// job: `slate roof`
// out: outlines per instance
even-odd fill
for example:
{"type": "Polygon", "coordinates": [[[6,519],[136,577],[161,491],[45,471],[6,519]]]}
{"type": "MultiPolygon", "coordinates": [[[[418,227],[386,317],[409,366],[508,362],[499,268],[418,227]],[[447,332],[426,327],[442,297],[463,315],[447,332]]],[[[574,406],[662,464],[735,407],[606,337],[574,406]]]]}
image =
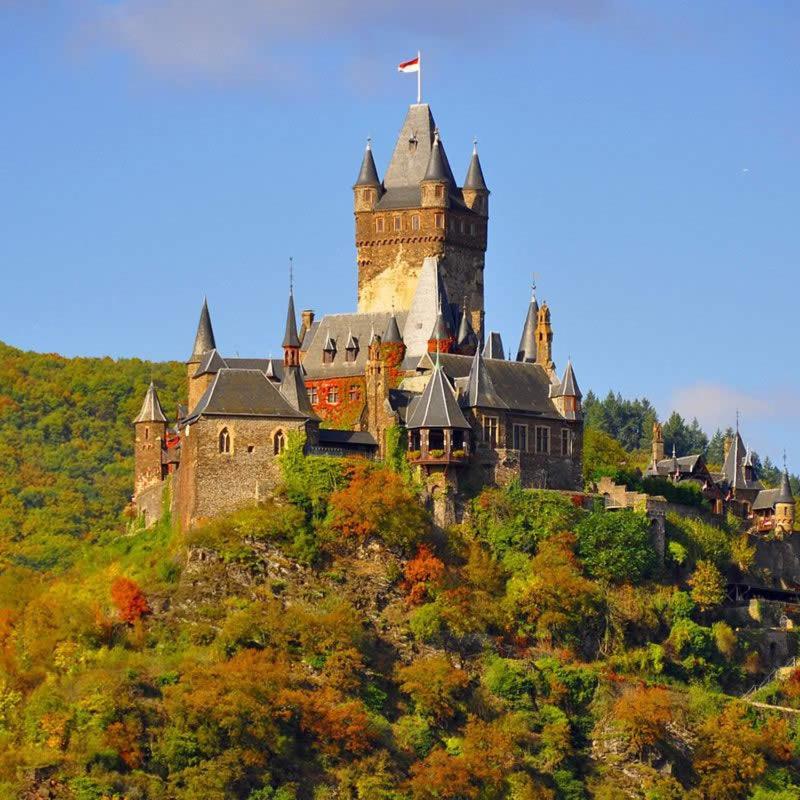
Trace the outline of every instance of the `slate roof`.
{"type": "Polygon", "coordinates": [[[222,369],[256,369],[262,371],[269,377],[280,381],[284,374],[283,359],[233,358],[222,357],[216,349],[205,354],[194,376],[197,377],[207,373],[215,373],[222,369]]]}
{"type": "Polygon", "coordinates": [[[402,342],[402,337],[398,325],[396,315],[392,313],[382,336],[382,342],[393,343],[402,342]]]}
{"type": "Polygon", "coordinates": [[[475,334],[470,321],[469,313],[465,304],[463,309],[456,339],[456,343],[458,347],[464,349],[468,347],[476,347],[478,343],[477,335],[475,334]]]}
{"type": "Polygon", "coordinates": [[[407,429],[434,428],[459,429],[471,429],[470,425],[465,418],[460,408],[454,391],[446,377],[438,361],[434,367],[432,375],[420,397],[413,404],[408,415],[407,424],[407,429]]]}
{"type": "Polygon", "coordinates": [[[436,126],[429,105],[424,103],[410,105],[400,132],[388,167],[384,176],[384,187],[389,190],[399,187],[418,186],[426,172],[432,148],[436,126]]]}
{"type": "Polygon", "coordinates": [[[204,299],[192,352],[192,361],[196,357],[216,348],[216,345],[208,307],[207,300],[204,299]]]}
{"type": "Polygon", "coordinates": [[[522,361],[535,362],[536,358],[536,339],[535,335],[537,318],[539,306],[535,296],[533,293],[529,304],[518,350],[517,357],[517,361],[522,361]]]}
{"type": "Polygon", "coordinates": [[[745,474],[744,463],[747,453],[744,443],[741,436],[738,432],[735,435],[734,440],[723,465],[723,479],[729,486],[741,489],[758,490],[763,487],[759,481],[748,481],[745,474]]]}
{"type": "Polygon", "coordinates": [[[279,387],[281,396],[295,409],[299,411],[305,416],[312,419],[319,419],[314,411],[309,398],[304,379],[302,367],[294,366],[290,366],[285,368],[284,378],[279,387]]]}
{"type": "MultiPolygon", "coordinates": [[[[338,377],[359,376],[364,374],[368,357],[368,347],[359,347],[354,361],[350,362],[346,361],[344,348],[337,349],[332,364],[323,364],[323,350],[327,340],[346,342],[350,334],[359,342],[369,341],[372,330],[385,331],[389,326],[392,316],[391,312],[361,313],[327,315],[313,325],[306,337],[303,364],[307,377],[311,379],[319,379],[329,377],[338,377]]],[[[399,333],[405,324],[406,314],[398,311],[396,318],[399,333]]]]}
{"type": "Polygon", "coordinates": [[[778,490],[778,497],[776,498],[776,502],[783,503],[793,503],[794,501],[791,485],[789,479],[788,473],[785,468],[781,479],[781,483],[778,490]]]}
{"type": "Polygon", "coordinates": [[[652,462],[646,473],[655,476],[667,476],[675,474],[675,467],[676,461],[680,475],[690,475],[694,473],[697,463],[701,460],[702,456],[697,454],[675,458],[671,457],[667,458],[658,461],[656,465],[657,470],[655,473],[652,468],[652,462]]]}
{"type": "Polygon", "coordinates": [[[293,292],[290,291],[288,305],[284,339],[282,343],[282,347],[294,347],[299,348],[301,344],[298,334],[297,328],[295,308],[294,303],[293,292]]]}
{"type": "Polygon", "coordinates": [[[364,447],[373,447],[377,448],[377,443],[374,437],[368,432],[324,428],[320,428],[319,433],[319,440],[321,445],[330,445],[339,446],[354,445],[364,447]]]}
{"type": "Polygon", "coordinates": [[[570,358],[567,365],[564,376],[561,382],[559,392],[561,396],[581,398],[582,395],[576,380],[572,363],[570,358]]]}
{"type": "MultiPolygon", "coordinates": [[[[498,397],[509,410],[541,416],[563,419],[549,396],[550,380],[545,370],[537,364],[497,359],[487,359],[484,355],[483,364],[487,374],[498,397]]],[[[443,370],[451,381],[466,390],[467,381],[474,362],[474,357],[451,354],[440,354],[439,358],[443,370]]],[[[418,369],[424,371],[432,369],[434,363],[430,354],[425,354],[419,362],[418,369]]]]}
{"type": "Polygon", "coordinates": [[[307,419],[308,415],[293,408],[260,369],[234,369],[222,368],[217,375],[185,422],[190,424],[203,416],[226,416],[267,417],[307,419]]]}
{"type": "Polygon", "coordinates": [[[442,142],[437,130],[434,135],[434,140],[423,181],[443,181],[455,185],[453,177],[442,142]]]}
{"type": "Polygon", "coordinates": [[[487,338],[483,353],[485,358],[500,360],[505,358],[502,339],[499,332],[491,331],[487,338]]]}
{"type": "Polygon", "coordinates": [[[762,489],[757,495],[752,505],[752,509],[755,511],[761,511],[773,509],[778,499],[777,499],[781,489],[762,489]]]}
{"type": "Polygon", "coordinates": [[[359,174],[353,187],[365,186],[376,187],[381,186],[372,152],[370,143],[368,142],[366,147],[359,174]]]}
{"type": "Polygon", "coordinates": [[[430,336],[430,341],[442,341],[451,338],[451,332],[446,322],[443,314],[440,310],[437,316],[436,321],[430,336]]]}
{"type": "Polygon", "coordinates": [[[471,189],[489,191],[485,181],[477,150],[477,146],[475,144],[463,187],[471,189]]]}
{"type": "Polygon", "coordinates": [[[140,412],[134,420],[134,424],[146,422],[151,422],[166,423],[166,418],[164,414],[153,382],[151,381],[145,396],[140,412]]]}
{"type": "Polygon", "coordinates": [[[498,396],[482,355],[478,350],[473,357],[465,392],[462,402],[470,407],[507,408],[507,404],[498,396]]]}

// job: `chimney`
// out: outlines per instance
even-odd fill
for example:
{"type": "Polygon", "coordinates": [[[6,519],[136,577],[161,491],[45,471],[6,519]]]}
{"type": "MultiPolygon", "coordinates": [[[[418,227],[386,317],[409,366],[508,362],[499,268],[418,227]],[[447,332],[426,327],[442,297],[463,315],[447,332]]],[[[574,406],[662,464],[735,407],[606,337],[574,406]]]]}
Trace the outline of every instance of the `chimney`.
{"type": "Polygon", "coordinates": [[[301,310],[301,326],[299,334],[299,337],[302,342],[306,334],[311,327],[314,321],[315,315],[314,311],[309,309],[301,310]]]}

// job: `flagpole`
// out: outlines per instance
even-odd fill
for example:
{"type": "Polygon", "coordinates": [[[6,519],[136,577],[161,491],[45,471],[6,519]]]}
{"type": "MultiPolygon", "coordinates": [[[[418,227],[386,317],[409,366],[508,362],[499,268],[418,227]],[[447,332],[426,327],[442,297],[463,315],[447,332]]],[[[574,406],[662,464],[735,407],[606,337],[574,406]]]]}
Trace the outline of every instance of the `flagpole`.
{"type": "Polygon", "coordinates": [[[421,54],[418,49],[418,68],[417,73],[418,79],[417,81],[418,85],[417,104],[421,104],[421,54]]]}

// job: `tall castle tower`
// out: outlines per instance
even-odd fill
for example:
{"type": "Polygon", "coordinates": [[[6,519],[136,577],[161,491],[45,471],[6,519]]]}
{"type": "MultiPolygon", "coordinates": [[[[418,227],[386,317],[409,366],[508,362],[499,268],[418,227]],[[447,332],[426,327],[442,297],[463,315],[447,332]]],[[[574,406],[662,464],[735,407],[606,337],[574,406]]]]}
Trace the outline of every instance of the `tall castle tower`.
{"type": "Polygon", "coordinates": [[[354,186],[355,234],[358,264],[358,311],[362,313],[409,309],[424,258],[430,256],[440,256],[442,277],[449,298],[465,298],[471,314],[473,329],[480,335],[483,330],[484,300],[484,266],[487,243],[489,190],[486,185],[476,147],[473,152],[463,186],[459,187],[452,173],[442,141],[428,105],[421,103],[410,106],[383,181],[379,179],[370,144],[366,148],[360,172],[354,186]]]}

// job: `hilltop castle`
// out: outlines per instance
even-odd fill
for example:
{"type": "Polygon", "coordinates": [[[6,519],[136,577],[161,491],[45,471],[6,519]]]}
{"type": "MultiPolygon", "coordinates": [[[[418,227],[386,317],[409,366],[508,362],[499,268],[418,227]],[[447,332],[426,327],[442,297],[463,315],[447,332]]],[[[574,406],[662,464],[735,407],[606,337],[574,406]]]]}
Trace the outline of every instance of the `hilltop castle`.
{"type": "Polygon", "coordinates": [[[304,432],[307,454],[385,456],[388,429],[398,427],[407,431],[408,459],[423,480],[435,514],[442,524],[454,519],[457,498],[464,488],[519,479],[523,486],[580,489],[583,428],[580,391],[571,362],[559,376],[552,357],[551,310],[532,295],[515,360],[506,359],[499,334],[485,331],[484,278],[490,195],[475,146],[461,187],[456,182],[428,104],[410,106],[385,174],[381,180],[368,142],[353,190],[358,277],[357,312],[318,317],[309,309],[301,312],[299,329],[292,290],[289,294],[282,359],[224,357],[218,350],[208,306],[204,303],[187,369],[186,404],[171,427],[151,384],[135,422],[135,506],[149,524],[161,513],[164,482],[171,483],[172,513],[184,527],[266,497],[278,481],[278,460],[292,431],[304,432]]]}

